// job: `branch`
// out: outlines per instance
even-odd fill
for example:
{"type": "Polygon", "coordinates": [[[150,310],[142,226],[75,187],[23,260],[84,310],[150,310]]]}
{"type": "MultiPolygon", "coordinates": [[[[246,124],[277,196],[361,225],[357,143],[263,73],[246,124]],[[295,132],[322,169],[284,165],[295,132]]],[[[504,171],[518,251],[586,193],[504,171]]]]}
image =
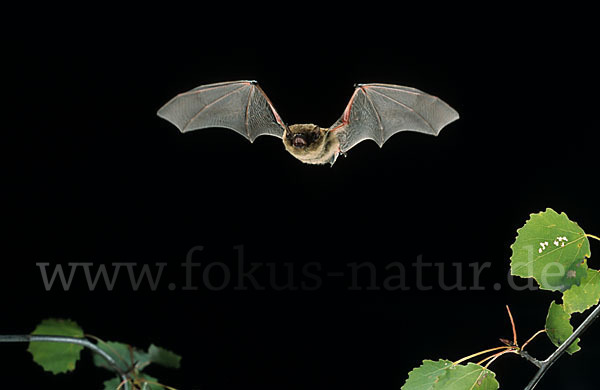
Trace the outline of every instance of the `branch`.
{"type": "Polygon", "coordinates": [[[91,350],[106,360],[110,367],[116,371],[124,383],[124,389],[129,390],[129,379],[126,373],[122,371],[115,360],[106,352],[85,338],[81,338],[62,336],[38,335],[0,335],[0,343],[5,342],[54,342],[74,344],[83,346],[91,350]]]}
{"type": "Polygon", "coordinates": [[[597,305],[593,311],[581,324],[566,341],[549,356],[546,360],[542,361],[539,369],[536,374],[524,390],[533,390],[538,383],[552,365],[563,355],[566,350],[577,338],[583,332],[600,316],[600,305],[597,305]]]}
{"type": "Polygon", "coordinates": [[[542,362],[541,362],[530,355],[525,351],[523,350],[519,350],[518,353],[519,355],[527,360],[539,368],[543,367],[542,366],[542,362]]]}

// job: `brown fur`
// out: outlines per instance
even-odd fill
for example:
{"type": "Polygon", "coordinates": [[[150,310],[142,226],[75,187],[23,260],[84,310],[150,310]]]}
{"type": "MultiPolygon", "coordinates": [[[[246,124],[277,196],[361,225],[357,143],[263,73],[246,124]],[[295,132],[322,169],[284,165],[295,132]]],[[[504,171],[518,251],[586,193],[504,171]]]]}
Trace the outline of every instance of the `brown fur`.
{"type": "Polygon", "coordinates": [[[337,137],[326,129],[313,124],[297,124],[289,126],[282,138],[286,150],[302,162],[310,164],[325,164],[331,162],[334,157],[339,150],[339,143],[337,137]],[[317,139],[303,148],[295,147],[287,136],[289,134],[303,133],[304,134],[317,133],[321,136],[317,139]]]}

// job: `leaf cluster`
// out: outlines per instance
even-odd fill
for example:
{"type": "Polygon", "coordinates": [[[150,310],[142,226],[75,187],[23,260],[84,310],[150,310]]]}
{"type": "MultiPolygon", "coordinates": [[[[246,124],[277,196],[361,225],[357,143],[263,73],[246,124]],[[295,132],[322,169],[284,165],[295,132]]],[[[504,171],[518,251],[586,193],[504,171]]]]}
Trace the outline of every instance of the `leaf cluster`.
{"type": "MultiPolygon", "coordinates": [[[[172,388],[162,384],[155,378],[147,374],[144,370],[152,364],[176,369],[180,367],[181,357],[170,351],[152,344],[146,351],[121,342],[105,341],[87,334],[87,338],[94,339],[97,347],[111,357],[115,365],[111,366],[104,357],[98,354],[93,354],[93,362],[95,366],[111,371],[116,376],[104,382],[104,390],[113,390],[122,388],[124,384],[121,374],[125,375],[130,385],[135,389],[151,390],[168,389],[172,388]]],[[[57,342],[34,341],[29,344],[28,350],[32,355],[35,362],[53,374],[64,373],[74,370],[84,347],[76,344],[57,342]]],[[[66,319],[57,319],[51,318],[42,321],[31,334],[49,336],[65,336],[79,338],[85,338],[83,330],[73,321],[66,319]]]]}
{"type": "MultiPolygon", "coordinates": [[[[453,363],[447,360],[424,360],[422,364],[410,372],[402,390],[466,390],[477,389],[494,390],[500,388],[494,374],[488,367],[495,359],[506,353],[517,353],[541,367],[545,362],[539,362],[524,351],[524,347],[538,334],[545,333],[553,344],[558,347],[562,344],[573,334],[572,317],[573,313],[582,313],[599,304],[600,298],[600,271],[590,268],[587,262],[591,255],[589,237],[598,238],[584,232],[578,224],[570,220],[565,213],[559,213],[549,208],[544,211],[530,216],[523,227],[517,230],[517,237],[511,247],[512,253],[510,266],[512,275],[524,278],[533,278],[542,290],[556,291],[562,295],[562,302],[551,301],[544,328],[520,347],[517,343],[516,331],[509,309],[509,314],[513,327],[514,341],[500,340],[506,345],[470,355],[453,363]],[[473,357],[501,349],[478,363],[459,364],[473,357]],[[485,366],[480,365],[488,361],[485,366]]],[[[578,338],[565,351],[571,355],[580,350],[578,338]]]]}

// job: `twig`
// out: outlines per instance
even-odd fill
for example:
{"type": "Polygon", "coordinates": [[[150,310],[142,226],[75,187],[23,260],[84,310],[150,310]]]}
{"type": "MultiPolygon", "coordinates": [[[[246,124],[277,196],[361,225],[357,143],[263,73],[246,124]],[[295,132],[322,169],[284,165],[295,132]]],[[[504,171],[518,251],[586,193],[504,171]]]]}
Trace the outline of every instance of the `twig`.
{"type": "Polygon", "coordinates": [[[542,366],[542,362],[541,362],[530,355],[525,351],[524,350],[520,350],[518,353],[519,355],[527,360],[539,368],[543,367],[542,366]]]}
{"type": "Polygon", "coordinates": [[[91,350],[106,360],[110,367],[114,369],[125,383],[124,390],[130,390],[129,383],[129,379],[126,373],[122,371],[115,360],[106,352],[85,338],[81,338],[62,336],[40,335],[0,335],[0,343],[5,342],[54,342],[74,344],[83,346],[91,350]]]}
{"type": "Polygon", "coordinates": [[[538,383],[548,370],[564,353],[567,349],[577,338],[583,332],[600,316],[600,305],[597,305],[593,311],[580,325],[567,340],[563,343],[545,360],[540,363],[539,369],[536,374],[532,379],[524,390],[533,390],[538,383]]]}

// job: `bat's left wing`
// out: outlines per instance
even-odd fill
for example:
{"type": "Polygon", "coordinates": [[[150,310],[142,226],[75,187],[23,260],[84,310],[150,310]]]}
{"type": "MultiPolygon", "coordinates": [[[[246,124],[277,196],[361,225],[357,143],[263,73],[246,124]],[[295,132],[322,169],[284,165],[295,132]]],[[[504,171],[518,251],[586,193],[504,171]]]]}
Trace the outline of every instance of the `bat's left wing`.
{"type": "Polygon", "coordinates": [[[343,154],[360,142],[367,139],[374,140],[380,147],[394,134],[401,131],[413,131],[437,135],[443,127],[459,118],[458,113],[447,104],[438,98],[413,88],[387,84],[358,84],[342,116],[329,130],[335,132],[340,142],[340,150],[343,154]]]}
{"type": "Polygon", "coordinates": [[[175,125],[182,132],[213,127],[219,127],[232,129],[252,142],[260,135],[271,135],[281,138],[286,126],[265,94],[256,81],[234,81],[203,85],[190,91],[179,94],[164,105],[157,114],[175,125]]]}

